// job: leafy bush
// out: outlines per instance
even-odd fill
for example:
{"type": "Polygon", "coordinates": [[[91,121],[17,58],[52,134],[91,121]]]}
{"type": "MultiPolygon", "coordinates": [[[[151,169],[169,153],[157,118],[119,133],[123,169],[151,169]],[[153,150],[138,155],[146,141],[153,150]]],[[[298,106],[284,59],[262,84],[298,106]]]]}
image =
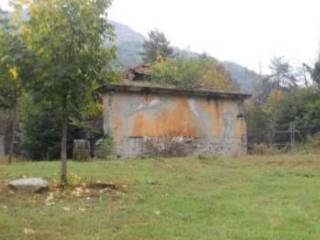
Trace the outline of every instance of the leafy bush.
{"type": "Polygon", "coordinates": [[[96,157],[100,159],[107,159],[111,157],[113,153],[113,140],[112,136],[108,135],[103,138],[97,141],[96,146],[96,157]]]}
{"type": "Polygon", "coordinates": [[[320,132],[320,91],[315,88],[302,88],[304,89],[299,89],[286,95],[277,104],[274,108],[274,117],[277,128],[281,128],[290,122],[295,122],[297,130],[300,130],[301,134],[301,137],[305,140],[308,135],[313,135],[320,132]]]}
{"type": "Polygon", "coordinates": [[[228,73],[218,61],[214,59],[206,57],[190,58],[178,56],[178,57],[168,59],[168,60],[157,61],[152,65],[151,70],[150,81],[162,85],[168,85],[186,88],[200,87],[209,88],[213,88],[223,90],[229,90],[234,89],[232,82],[228,73]]]}
{"type": "Polygon", "coordinates": [[[288,141],[290,136],[289,131],[290,123],[294,122],[297,131],[296,136],[296,140],[302,142],[307,140],[308,136],[312,136],[320,132],[320,91],[316,88],[310,87],[308,88],[299,88],[289,91],[279,90],[274,90],[270,92],[266,103],[262,105],[251,103],[246,105],[246,118],[248,129],[248,145],[250,146],[256,143],[264,143],[277,142],[285,140],[288,141]],[[288,133],[285,135],[286,130],[288,133]],[[276,134],[277,132],[282,134],[276,134]]]}

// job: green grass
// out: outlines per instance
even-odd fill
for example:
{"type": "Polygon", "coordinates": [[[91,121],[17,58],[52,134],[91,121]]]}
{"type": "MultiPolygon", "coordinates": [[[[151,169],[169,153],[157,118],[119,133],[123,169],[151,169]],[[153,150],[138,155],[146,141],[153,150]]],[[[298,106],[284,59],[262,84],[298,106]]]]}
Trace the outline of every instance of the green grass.
{"type": "Polygon", "coordinates": [[[59,175],[59,162],[30,163],[26,162],[10,165],[0,164],[0,240],[33,239],[58,240],[69,239],[97,240],[113,239],[136,240],[151,239],[155,240],[216,239],[254,240],[261,239],[287,240],[320,239],[320,155],[277,155],[275,156],[248,156],[235,159],[223,158],[216,160],[199,160],[194,158],[178,159],[123,161],[100,161],[88,163],[69,163],[69,172],[72,182],[92,182],[97,181],[112,182],[118,185],[121,189],[97,194],[91,197],[75,197],[67,191],[57,194],[53,205],[47,206],[44,202],[50,193],[39,195],[32,195],[10,192],[6,187],[7,181],[22,176],[43,177],[54,183],[59,175]],[[35,233],[28,235],[23,232],[24,228],[34,229],[35,233]],[[65,211],[66,206],[71,211],[65,211]]]}

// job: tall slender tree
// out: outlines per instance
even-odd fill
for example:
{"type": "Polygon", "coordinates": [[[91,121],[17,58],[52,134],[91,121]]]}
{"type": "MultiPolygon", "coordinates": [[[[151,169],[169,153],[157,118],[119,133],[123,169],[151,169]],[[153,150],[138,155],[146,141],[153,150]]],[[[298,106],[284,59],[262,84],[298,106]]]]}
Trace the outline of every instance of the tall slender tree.
{"type": "Polygon", "coordinates": [[[282,57],[274,57],[271,61],[270,69],[272,74],[268,77],[270,81],[275,83],[278,89],[279,88],[283,87],[286,88],[290,88],[297,87],[297,78],[291,66],[288,61],[287,61],[282,57]]]}
{"type": "Polygon", "coordinates": [[[164,33],[160,32],[157,30],[153,30],[148,34],[149,38],[149,39],[144,42],[143,46],[144,50],[142,54],[144,62],[148,63],[156,61],[159,58],[166,59],[172,55],[173,53],[173,49],[174,48],[170,47],[170,43],[167,39],[164,33]]]}
{"type": "Polygon", "coordinates": [[[107,10],[111,3],[111,0],[36,0],[30,1],[16,0],[15,3],[17,15],[21,15],[22,9],[27,9],[29,18],[22,23],[21,33],[27,45],[35,54],[38,61],[36,78],[26,83],[38,97],[46,100],[55,102],[61,117],[61,179],[62,183],[67,183],[67,144],[68,124],[71,118],[79,115],[79,110],[89,102],[92,101],[92,94],[96,87],[105,82],[109,69],[110,62],[115,56],[115,50],[112,43],[114,38],[113,29],[107,20],[107,10]]]}
{"type": "Polygon", "coordinates": [[[315,64],[313,69],[307,66],[311,73],[312,79],[315,85],[319,88],[320,88],[320,53],[317,61],[315,64]]]}

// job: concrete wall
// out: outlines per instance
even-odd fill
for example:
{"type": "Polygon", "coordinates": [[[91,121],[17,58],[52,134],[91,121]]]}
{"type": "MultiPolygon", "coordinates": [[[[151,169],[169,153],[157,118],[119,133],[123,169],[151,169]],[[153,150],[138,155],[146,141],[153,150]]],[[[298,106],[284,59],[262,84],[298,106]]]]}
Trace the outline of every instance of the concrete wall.
{"type": "Polygon", "coordinates": [[[210,99],[203,97],[195,97],[168,95],[129,93],[116,92],[105,94],[103,98],[104,104],[104,129],[105,133],[112,134],[114,141],[114,150],[116,154],[122,157],[134,157],[144,155],[150,153],[148,147],[151,140],[161,147],[166,139],[174,139],[174,141],[183,143],[188,154],[210,153],[213,154],[242,154],[246,152],[246,124],[243,117],[242,100],[230,100],[224,99],[218,100],[210,99]]]}

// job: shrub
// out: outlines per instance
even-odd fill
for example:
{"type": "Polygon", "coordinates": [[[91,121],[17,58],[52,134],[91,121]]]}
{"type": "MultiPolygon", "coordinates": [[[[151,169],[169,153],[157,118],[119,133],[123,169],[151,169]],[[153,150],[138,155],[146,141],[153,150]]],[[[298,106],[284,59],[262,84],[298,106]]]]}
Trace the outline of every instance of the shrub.
{"type": "Polygon", "coordinates": [[[151,72],[150,81],[157,84],[164,85],[187,88],[195,88],[193,87],[202,88],[202,87],[209,88],[213,88],[223,90],[232,90],[235,88],[231,80],[229,75],[222,65],[215,59],[206,57],[192,58],[177,56],[178,57],[167,59],[169,60],[155,62],[151,68],[151,72]]]}
{"type": "Polygon", "coordinates": [[[288,122],[295,122],[297,130],[299,130],[301,134],[301,140],[305,140],[308,135],[312,136],[320,131],[320,90],[310,87],[309,88],[299,89],[287,95],[281,99],[274,108],[274,117],[277,129],[281,129],[283,126],[287,127],[288,122]]]}
{"type": "Polygon", "coordinates": [[[111,157],[113,152],[113,140],[112,136],[108,135],[103,138],[97,141],[96,146],[96,157],[102,159],[107,159],[111,157]]]}

